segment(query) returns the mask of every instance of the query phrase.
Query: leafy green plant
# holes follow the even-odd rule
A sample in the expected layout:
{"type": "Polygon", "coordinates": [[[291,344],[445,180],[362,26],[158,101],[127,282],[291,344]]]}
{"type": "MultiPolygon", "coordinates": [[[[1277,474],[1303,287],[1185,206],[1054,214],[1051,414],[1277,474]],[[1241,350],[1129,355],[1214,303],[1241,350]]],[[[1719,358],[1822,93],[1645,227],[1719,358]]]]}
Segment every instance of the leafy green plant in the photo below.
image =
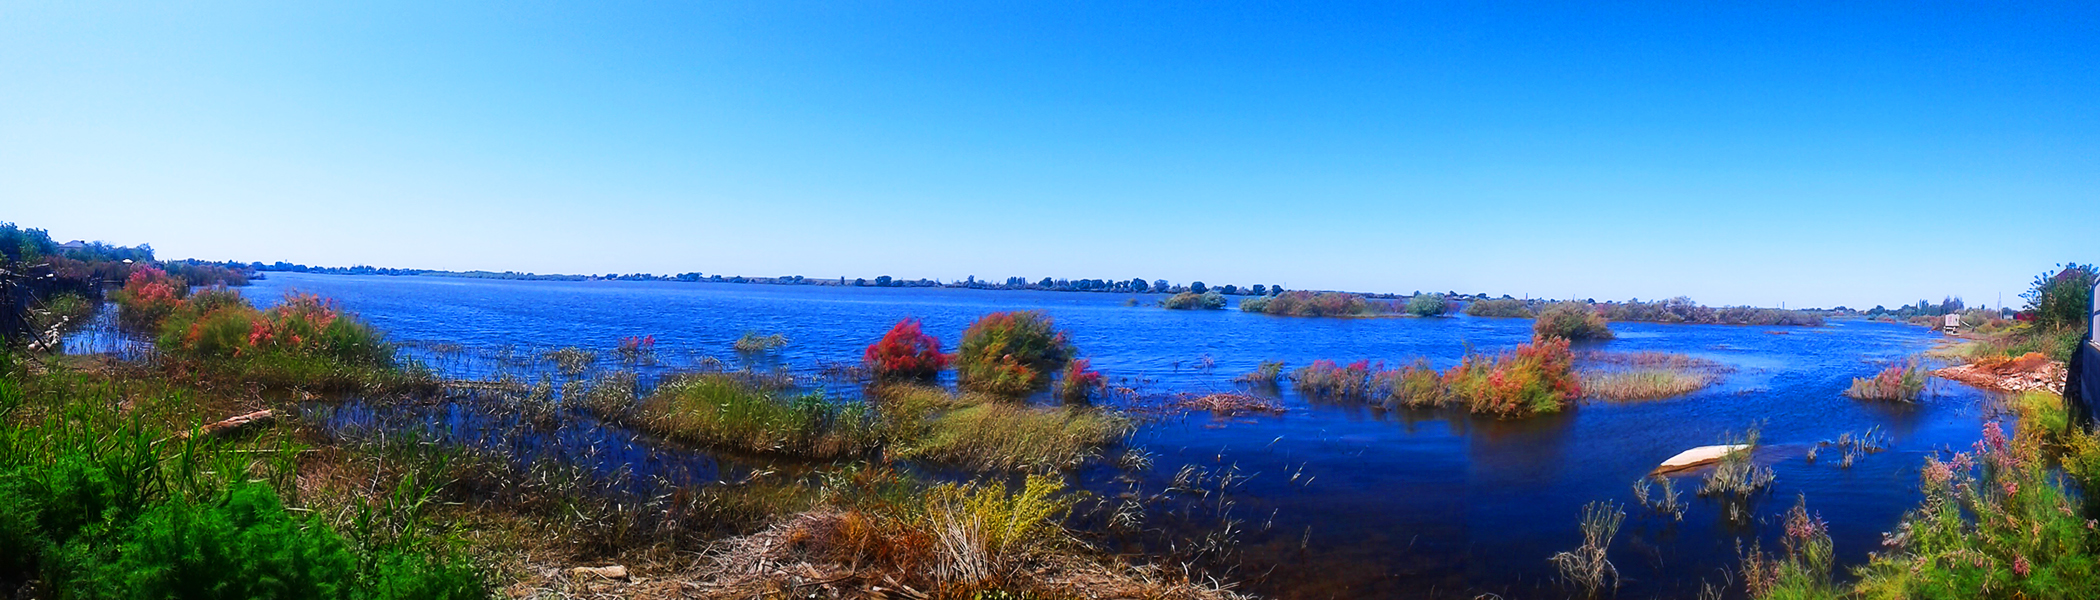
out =
{"type": "Polygon", "coordinates": [[[1405,313],[1419,317],[1441,316],[1450,310],[1448,303],[1442,294],[1416,294],[1405,304],[1405,313]]]}

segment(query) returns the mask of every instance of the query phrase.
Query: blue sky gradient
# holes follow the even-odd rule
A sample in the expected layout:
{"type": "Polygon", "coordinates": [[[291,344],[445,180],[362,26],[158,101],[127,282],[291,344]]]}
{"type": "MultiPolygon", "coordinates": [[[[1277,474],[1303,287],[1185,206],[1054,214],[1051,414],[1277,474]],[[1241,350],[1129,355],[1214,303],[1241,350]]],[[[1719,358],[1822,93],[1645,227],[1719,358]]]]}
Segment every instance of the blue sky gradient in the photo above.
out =
{"type": "Polygon", "coordinates": [[[0,13],[0,219],[49,229],[56,238],[152,244],[166,257],[577,273],[696,271],[739,275],[1134,278],[1374,291],[1443,290],[1607,299],[1685,295],[1709,304],[1888,305],[1951,294],[2012,305],[2034,275],[2064,260],[2094,261],[2100,218],[2100,6],[2092,3],[791,3],[361,3],[355,7],[278,3],[3,3],[0,13]]]}

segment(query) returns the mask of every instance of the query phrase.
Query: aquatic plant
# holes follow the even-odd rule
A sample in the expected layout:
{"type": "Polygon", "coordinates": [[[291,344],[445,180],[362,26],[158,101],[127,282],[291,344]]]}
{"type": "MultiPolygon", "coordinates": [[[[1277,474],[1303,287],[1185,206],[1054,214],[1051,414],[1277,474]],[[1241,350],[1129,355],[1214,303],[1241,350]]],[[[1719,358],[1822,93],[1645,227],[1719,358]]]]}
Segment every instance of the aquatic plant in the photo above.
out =
{"type": "Polygon", "coordinates": [[[1615,589],[1619,583],[1619,575],[1615,567],[1608,559],[1608,548],[1619,529],[1626,515],[1613,501],[1590,502],[1584,506],[1580,528],[1584,538],[1583,544],[1574,550],[1557,553],[1548,559],[1560,573],[1563,580],[1583,590],[1585,595],[1592,597],[1607,589],[1615,589]]]}
{"type": "Polygon", "coordinates": [[[562,374],[572,377],[579,375],[588,370],[596,361],[596,354],[578,347],[570,346],[546,352],[541,356],[546,360],[551,361],[562,374]]]}
{"type": "Polygon", "coordinates": [[[1372,385],[1375,395],[1383,396],[1386,406],[1430,407],[1443,403],[1448,396],[1438,373],[1431,367],[1426,359],[1419,359],[1414,363],[1396,370],[1382,371],[1373,376],[1372,385]]]}
{"type": "Polygon", "coordinates": [[[1770,555],[1762,552],[1754,540],[1747,551],[1741,551],[1741,571],[1749,596],[1761,600],[1804,599],[1836,599],[1845,596],[1832,579],[1834,563],[1834,545],[1827,531],[1827,526],[1819,517],[1808,512],[1804,496],[1799,499],[1785,519],[1780,552],[1770,555]]]}
{"type": "Polygon", "coordinates": [[[1687,508],[1683,502],[1672,477],[1659,474],[1636,479],[1632,487],[1637,503],[1655,513],[1671,515],[1674,520],[1682,521],[1687,508]],[[1660,486],[1659,491],[1652,491],[1651,482],[1660,486]]]}
{"type": "Polygon", "coordinates": [[[1499,318],[1532,318],[1537,315],[1521,300],[1506,298],[1502,299],[1490,299],[1474,301],[1467,304],[1463,312],[1469,316],[1499,318]]]}
{"type": "Polygon", "coordinates": [[[864,352],[864,362],[873,372],[878,380],[890,381],[909,380],[930,380],[949,365],[949,357],[943,353],[939,339],[923,333],[919,319],[906,319],[900,321],[878,341],[870,345],[864,352]]]}
{"type": "Polygon", "coordinates": [[[786,336],[778,333],[763,335],[755,331],[748,331],[743,334],[733,343],[733,347],[736,352],[747,354],[752,354],[768,352],[784,347],[789,342],[786,336]]]}
{"type": "Polygon", "coordinates": [[[1374,367],[1370,360],[1360,360],[1344,366],[1332,360],[1320,359],[1295,371],[1291,378],[1294,388],[1307,395],[1331,399],[1367,399],[1371,390],[1370,379],[1373,373],[1384,370],[1382,363],[1374,367]]]}
{"type": "MultiPolygon", "coordinates": [[[[656,363],[656,341],[653,335],[623,337],[617,343],[614,352],[621,363],[631,368],[635,366],[656,363]]],[[[784,337],[779,343],[785,344],[784,337]]]]}
{"type": "Polygon", "coordinates": [[[1854,593],[1866,599],[2041,598],[2100,598],[2100,534],[2078,508],[2075,495],[2054,475],[2039,439],[2031,435],[2008,440],[1997,422],[1990,422],[1969,452],[1957,453],[1947,460],[1929,456],[1920,475],[1925,498],[1886,539],[1885,550],[1855,572],[1860,578],[1854,593]]]}
{"type": "Polygon", "coordinates": [[[770,453],[827,458],[865,453],[875,448],[882,438],[872,416],[861,403],[832,404],[820,392],[783,397],[727,374],[710,373],[674,377],[649,394],[637,408],[636,423],[656,433],[693,443],[750,453],[770,453]]]}
{"type": "Polygon", "coordinates": [[[1749,499],[1759,492],[1767,488],[1776,477],[1771,467],[1757,464],[1754,459],[1754,453],[1759,444],[1760,431],[1753,426],[1740,435],[1732,434],[1723,436],[1722,444],[1739,447],[1724,453],[1712,471],[1706,475],[1698,492],[1699,497],[1720,496],[1729,501],[1731,520],[1746,520],[1748,515],[1742,512],[1749,499]]]}
{"type": "Polygon", "coordinates": [[[1282,372],[1285,365],[1284,361],[1261,361],[1255,370],[1235,378],[1235,382],[1250,384],[1272,386],[1277,385],[1282,376],[1282,372]]]}
{"type": "Polygon", "coordinates": [[[1201,293],[1189,292],[1178,293],[1160,302],[1163,308],[1182,310],[1193,309],[1203,309],[1216,310],[1225,308],[1227,301],[1223,295],[1215,291],[1201,293]]]}
{"type": "Polygon", "coordinates": [[[1551,305],[1539,313],[1534,324],[1534,334],[1544,337],[1556,337],[1571,340],[1610,340],[1615,336],[1607,325],[1607,321],[1592,305],[1575,302],[1561,302],[1551,305]]]}
{"type": "Polygon", "coordinates": [[[1548,337],[1521,344],[1514,350],[1492,358],[1469,354],[1459,365],[1443,373],[1441,383],[1452,401],[1463,402],[1471,412],[1510,418],[1557,412],[1583,394],[1580,380],[1573,372],[1573,356],[1567,338],[1548,337]]]}
{"type": "Polygon", "coordinates": [[[1123,437],[1129,432],[1130,421],[1112,412],[1097,408],[1020,406],[1009,402],[965,400],[924,422],[923,430],[893,445],[894,456],[942,462],[978,469],[1042,471],[1074,467],[1098,455],[1101,448],[1123,437]]]}
{"type": "Polygon", "coordinates": [[[1892,364],[1872,377],[1854,379],[1845,394],[1855,399],[1915,402],[1926,387],[1926,371],[1914,360],[1906,364],[1892,364]]]}
{"type": "Polygon", "coordinates": [[[1616,401],[1633,401],[1659,399],[1687,394],[1704,388],[1713,383],[1716,378],[1709,374],[1680,369],[1651,368],[1628,370],[1588,371],[1581,374],[1582,388],[1590,397],[1616,401]]]}
{"type": "Polygon", "coordinates": [[[1091,368],[1089,359],[1074,359],[1067,363],[1056,385],[1055,394],[1059,399],[1068,404],[1086,404],[1097,394],[1106,388],[1106,380],[1102,373],[1091,368]]]}
{"type": "Polygon", "coordinates": [[[1418,294],[1407,300],[1404,311],[1408,314],[1419,317],[1441,316],[1450,310],[1448,303],[1442,294],[1418,294]]]}
{"type": "Polygon", "coordinates": [[[1330,317],[1377,315],[1377,307],[1360,295],[1340,292],[1330,292],[1316,293],[1304,291],[1291,291],[1266,297],[1243,300],[1240,305],[1242,311],[1283,316],[1325,316],[1330,317]]]}
{"type": "Polygon", "coordinates": [[[977,320],[966,330],[955,360],[960,385],[969,390],[1007,396],[1021,396],[1040,389],[1049,383],[1051,373],[1064,366],[1075,352],[1064,333],[1054,330],[1051,320],[1039,311],[993,312],[977,320]]]}

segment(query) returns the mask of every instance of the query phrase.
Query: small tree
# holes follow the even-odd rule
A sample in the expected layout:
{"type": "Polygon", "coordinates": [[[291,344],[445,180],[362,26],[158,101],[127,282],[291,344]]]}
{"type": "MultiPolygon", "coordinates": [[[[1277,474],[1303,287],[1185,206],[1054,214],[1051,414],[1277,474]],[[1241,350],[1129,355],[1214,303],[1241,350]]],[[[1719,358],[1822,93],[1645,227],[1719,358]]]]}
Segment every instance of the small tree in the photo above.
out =
{"type": "Polygon", "coordinates": [[[877,342],[868,346],[864,353],[865,362],[879,380],[930,380],[949,365],[949,357],[942,353],[940,340],[922,332],[920,320],[906,319],[899,322],[877,342]]]}
{"type": "Polygon", "coordinates": [[[2092,294],[2097,272],[2094,265],[2065,264],[2057,273],[2037,276],[2030,291],[2022,295],[2029,300],[2027,308],[2033,315],[2035,326],[2045,331],[2069,327],[2084,327],[2090,317],[2092,294]]]}

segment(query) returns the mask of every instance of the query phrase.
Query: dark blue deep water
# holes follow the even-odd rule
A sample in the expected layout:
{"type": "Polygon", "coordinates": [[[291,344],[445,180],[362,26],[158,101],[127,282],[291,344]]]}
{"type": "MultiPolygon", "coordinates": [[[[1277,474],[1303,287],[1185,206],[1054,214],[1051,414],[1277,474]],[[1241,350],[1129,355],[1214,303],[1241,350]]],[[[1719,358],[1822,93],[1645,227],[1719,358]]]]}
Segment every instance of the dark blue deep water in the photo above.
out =
{"type": "MultiPolygon", "coordinates": [[[[1861,402],[1841,395],[1849,380],[1927,350],[1938,334],[1898,324],[1840,320],[1820,329],[1614,323],[1618,339],[1589,347],[1609,351],[1659,350],[1697,355],[1736,367],[1720,384],[1689,396],[1636,404],[1584,404],[1564,414],[1518,421],[1316,403],[1283,391],[1288,414],[1218,419],[1205,415],[1149,420],[1130,443],[1157,455],[1147,481],[1159,485],[1187,464],[1252,475],[1235,496],[1242,546],[1233,575],[1264,596],[1301,597],[1564,597],[1546,557],[1578,545],[1581,506],[1596,499],[1631,503],[1631,483],[1675,453],[1757,424],[1767,445],[1758,458],[1776,468],[1776,484],[1751,506],[1758,520],[1746,526],[1728,524],[1718,501],[1696,498],[1697,476],[1677,481],[1691,507],[1682,521],[1633,509],[1610,552],[1626,581],[1620,597],[1690,597],[1705,583],[1731,582],[1738,539],[1772,542],[1780,516],[1802,495],[1830,526],[1842,564],[1858,564],[1918,498],[1915,475],[1925,453],[1969,447],[1990,415],[1984,392],[1942,381],[1916,406],[1861,402]],[[1830,450],[1815,464],[1803,457],[1812,444],[1872,427],[1889,433],[1890,449],[1840,469],[1830,450]]],[[[531,282],[418,277],[324,276],[274,273],[243,292],[266,303],[292,288],[334,298],[399,341],[450,343],[456,355],[523,355],[572,344],[607,352],[621,337],[653,335],[666,364],[696,364],[706,356],[739,365],[730,344],[745,331],[786,334],[791,343],[761,366],[812,375],[828,363],[857,363],[862,349],[901,318],[917,317],[951,349],[968,323],[988,311],[1044,310],[1110,378],[1151,395],[1232,390],[1231,379],[1270,359],[1298,366],[1319,358],[1383,360],[1396,366],[1424,356],[1441,369],[1470,351],[1497,352],[1530,339],[1530,320],[1468,318],[1315,319],[1127,306],[1124,294],[823,287],[653,282],[531,282]]],[[[501,360],[427,359],[453,375],[485,376],[503,369],[501,360]]],[[[1114,494],[1109,468],[1080,470],[1084,486],[1114,494]]],[[[617,463],[628,454],[595,455],[617,463]]]]}

